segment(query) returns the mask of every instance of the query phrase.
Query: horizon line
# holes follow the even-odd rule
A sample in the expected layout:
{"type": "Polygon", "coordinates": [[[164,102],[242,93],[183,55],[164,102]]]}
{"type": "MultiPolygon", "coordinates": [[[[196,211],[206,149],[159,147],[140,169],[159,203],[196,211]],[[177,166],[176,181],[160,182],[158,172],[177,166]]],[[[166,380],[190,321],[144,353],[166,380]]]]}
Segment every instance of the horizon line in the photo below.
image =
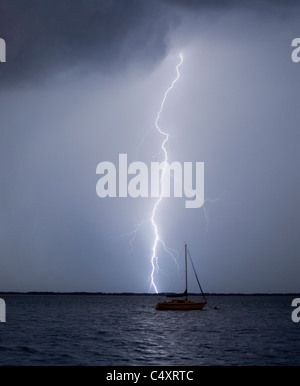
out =
{"type": "MultiPolygon", "coordinates": [[[[125,291],[119,292],[106,292],[98,291],[100,292],[80,291],[0,291],[0,295],[110,295],[145,296],[165,296],[166,292],[153,293],[139,292],[129,292],[125,291]]],[[[205,296],[263,296],[261,295],[272,296],[278,295],[291,296],[300,295],[300,292],[255,292],[251,293],[239,292],[204,292],[205,296]]],[[[188,294],[191,296],[201,296],[201,293],[192,292],[188,294]]]]}

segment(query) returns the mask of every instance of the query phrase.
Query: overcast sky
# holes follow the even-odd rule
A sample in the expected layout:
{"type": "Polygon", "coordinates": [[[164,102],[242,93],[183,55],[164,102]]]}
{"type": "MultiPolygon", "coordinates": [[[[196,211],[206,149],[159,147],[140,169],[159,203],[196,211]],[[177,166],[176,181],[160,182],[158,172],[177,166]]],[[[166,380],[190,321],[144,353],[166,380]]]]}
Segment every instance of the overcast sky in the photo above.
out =
{"type": "MultiPolygon", "coordinates": [[[[150,220],[155,198],[99,198],[96,193],[98,162],[110,161],[117,165],[120,152],[128,155],[128,162],[162,160],[161,139],[155,128],[155,119],[165,92],[175,77],[180,51],[183,56],[179,79],[166,101],[159,125],[170,134],[167,146],[170,162],[205,162],[205,206],[197,209],[185,209],[185,197],[163,199],[156,216],[160,235],[167,245],[179,253],[179,269],[159,245],[158,251],[159,272],[154,275],[158,291],[181,291],[184,285],[183,246],[187,243],[204,292],[299,292],[300,250],[299,246],[300,190],[299,168],[300,64],[292,61],[292,40],[300,35],[300,7],[296,1],[275,2],[271,1],[93,0],[43,0],[2,0],[0,4],[0,37],[6,41],[6,63],[0,63],[0,291],[57,291],[154,292],[150,279],[154,232],[150,220]],[[131,232],[144,220],[133,242],[131,232]]],[[[190,269],[190,290],[197,291],[197,284],[190,269]]]]}

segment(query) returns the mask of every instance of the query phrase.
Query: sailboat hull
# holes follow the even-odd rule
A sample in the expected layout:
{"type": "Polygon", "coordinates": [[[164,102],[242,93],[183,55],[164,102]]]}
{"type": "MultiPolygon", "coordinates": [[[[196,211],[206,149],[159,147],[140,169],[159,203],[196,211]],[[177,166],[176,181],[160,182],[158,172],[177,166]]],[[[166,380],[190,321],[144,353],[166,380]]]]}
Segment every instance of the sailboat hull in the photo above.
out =
{"type": "Polygon", "coordinates": [[[173,300],[169,302],[166,301],[157,303],[156,308],[156,310],[202,310],[205,306],[208,303],[204,302],[196,302],[189,300],[173,300]]]}
{"type": "Polygon", "coordinates": [[[174,299],[170,301],[159,302],[156,306],[156,310],[202,310],[207,303],[199,282],[198,278],[194,269],[195,274],[202,294],[205,301],[200,302],[196,302],[188,299],[188,286],[187,263],[187,246],[185,243],[185,284],[186,284],[184,293],[170,295],[166,294],[167,297],[180,297],[185,296],[185,300],[181,299],[180,300],[174,299]]]}

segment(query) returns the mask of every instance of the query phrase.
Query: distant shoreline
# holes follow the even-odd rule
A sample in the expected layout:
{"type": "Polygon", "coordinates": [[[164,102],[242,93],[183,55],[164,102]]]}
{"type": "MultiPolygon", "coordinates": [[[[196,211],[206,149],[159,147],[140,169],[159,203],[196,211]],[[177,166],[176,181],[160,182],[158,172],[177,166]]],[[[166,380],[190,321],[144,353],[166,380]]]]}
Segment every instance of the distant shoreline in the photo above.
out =
{"type": "MultiPolygon", "coordinates": [[[[0,292],[0,297],[3,295],[48,295],[79,296],[157,296],[155,297],[161,296],[165,296],[167,293],[145,293],[123,292],[114,292],[116,293],[108,292],[65,292],[43,291],[36,291],[20,292],[9,291],[5,292],[0,292]]],[[[207,296],[296,296],[300,297],[300,293],[203,293],[207,296]]],[[[201,296],[201,293],[189,293],[190,296],[201,296]]]]}

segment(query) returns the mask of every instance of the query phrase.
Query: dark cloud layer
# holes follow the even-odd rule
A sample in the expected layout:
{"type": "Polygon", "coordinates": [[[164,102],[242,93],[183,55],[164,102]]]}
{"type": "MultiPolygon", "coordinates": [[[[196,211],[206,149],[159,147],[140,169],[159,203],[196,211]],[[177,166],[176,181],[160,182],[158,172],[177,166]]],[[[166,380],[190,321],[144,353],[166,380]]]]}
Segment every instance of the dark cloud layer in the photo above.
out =
{"type": "Polygon", "coordinates": [[[168,34],[170,30],[180,24],[183,12],[189,12],[211,10],[250,9],[258,13],[272,13],[280,8],[280,15],[283,7],[288,10],[294,1],[283,2],[259,1],[254,2],[229,0],[225,1],[211,1],[153,0],[149,1],[129,0],[57,0],[49,1],[29,0],[25,1],[17,0],[3,0],[0,4],[0,36],[6,40],[7,46],[7,60],[10,64],[1,68],[0,77],[1,84],[13,83],[44,79],[45,73],[49,76],[68,70],[75,70],[77,75],[88,73],[91,69],[101,72],[116,72],[131,61],[140,61],[147,66],[152,66],[159,60],[163,59],[168,50],[168,34]]]}
{"type": "Polygon", "coordinates": [[[0,8],[0,36],[6,40],[7,46],[7,60],[10,66],[2,70],[1,82],[9,82],[27,79],[42,78],[45,74],[79,67],[79,72],[94,68],[104,72],[115,72],[129,60],[137,59],[154,62],[167,51],[165,39],[171,23],[176,23],[176,17],[169,18],[165,5],[156,1],[114,0],[91,1],[77,0],[61,0],[47,1],[29,0],[25,2],[16,0],[1,1],[0,8]]]}

